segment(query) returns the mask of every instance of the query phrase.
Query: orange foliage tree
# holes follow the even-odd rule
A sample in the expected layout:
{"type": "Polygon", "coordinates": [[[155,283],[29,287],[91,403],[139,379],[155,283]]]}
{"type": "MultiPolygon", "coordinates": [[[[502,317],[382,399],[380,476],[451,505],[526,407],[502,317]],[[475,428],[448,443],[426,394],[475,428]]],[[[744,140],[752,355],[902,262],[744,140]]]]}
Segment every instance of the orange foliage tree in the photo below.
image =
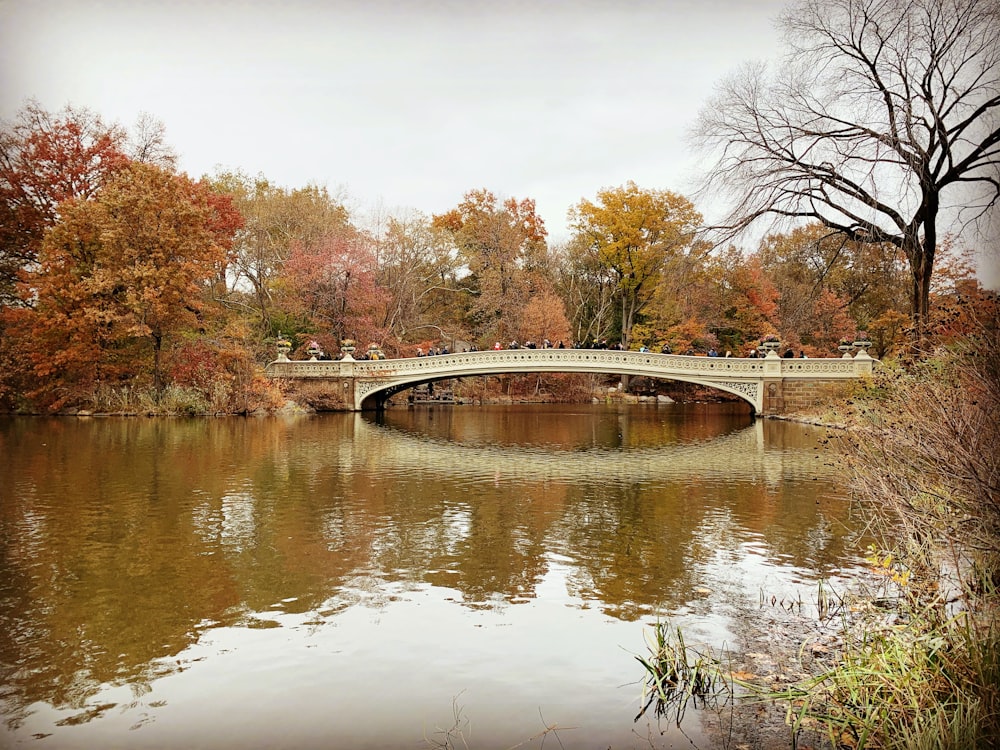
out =
{"type": "Polygon", "coordinates": [[[565,344],[570,341],[570,325],[566,315],[564,303],[554,292],[545,291],[531,297],[527,303],[522,314],[519,335],[521,341],[533,341],[540,345],[547,339],[555,346],[561,341],[565,344]]]}
{"type": "Polygon", "coordinates": [[[59,206],[61,221],[46,234],[38,255],[38,269],[28,277],[26,292],[36,300],[34,310],[22,310],[13,320],[13,329],[27,349],[27,361],[40,386],[34,393],[45,406],[54,409],[85,398],[100,383],[140,375],[144,365],[158,394],[164,387],[161,356],[166,337],[198,325],[203,287],[225,257],[225,245],[232,232],[230,215],[227,220],[217,209],[219,202],[203,185],[151,165],[132,163],[120,170],[91,200],[73,199],[59,206]]]}
{"type": "Polygon", "coordinates": [[[546,266],[547,248],[545,222],[536,214],[534,200],[509,198],[501,201],[490,191],[484,189],[467,192],[459,206],[444,214],[433,216],[432,226],[448,231],[462,259],[471,274],[463,281],[474,297],[468,312],[468,325],[474,338],[485,342],[492,339],[507,340],[517,334],[521,313],[532,292],[538,289],[539,275],[546,266]]]}
{"type": "Polygon", "coordinates": [[[812,325],[809,334],[809,343],[813,347],[810,354],[832,354],[836,352],[840,340],[845,338],[853,340],[858,326],[848,313],[846,302],[829,290],[823,290],[813,302],[811,320],[812,325]]]}
{"type": "Polygon", "coordinates": [[[746,257],[735,247],[730,248],[712,258],[708,265],[708,281],[711,290],[707,295],[712,307],[703,311],[701,316],[718,338],[720,345],[733,351],[743,351],[748,345],[755,346],[760,336],[781,331],[779,312],[780,293],[765,273],[757,255],[746,257]]]}

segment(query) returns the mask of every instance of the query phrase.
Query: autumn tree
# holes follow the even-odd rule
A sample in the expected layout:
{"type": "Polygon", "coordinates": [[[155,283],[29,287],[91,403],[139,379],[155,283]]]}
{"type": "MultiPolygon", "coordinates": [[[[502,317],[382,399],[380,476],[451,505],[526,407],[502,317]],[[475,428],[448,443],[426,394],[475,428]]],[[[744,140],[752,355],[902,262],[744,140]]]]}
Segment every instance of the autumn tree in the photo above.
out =
{"type": "Polygon", "coordinates": [[[623,186],[599,190],[596,203],[584,199],[569,211],[572,227],[585,246],[590,248],[600,269],[610,273],[616,284],[615,292],[618,309],[621,342],[627,349],[631,340],[632,329],[639,315],[650,301],[667,265],[671,260],[688,253],[694,247],[695,231],[701,223],[701,216],[687,199],[670,191],[641,189],[632,181],[623,186]]]}
{"type": "Polygon", "coordinates": [[[224,299],[231,308],[247,312],[255,318],[265,335],[275,333],[272,318],[280,304],[280,293],[276,286],[294,245],[306,254],[330,236],[351,226],[348,210],[324,188],[313,184],[293,190],[277,186],[262,176],[253,177],[237,172],[220,172],[210,180],[215,191],[230,195],[234,204],[244,219],[244,224],[235,236],[232,257],[227,269],[228,290],[224,299]]]}
{"type": "Polygon", "coordinates": [[[365,342],[381,343],[387,333],[383,325],[391,301],[386,290],[378,284],[378,269],[374,245],[366,234],[349,225],[312,243],[294,243],[284,266],[283,278],[287,286],[285,305],[291,311],[297,312],[311,323],[312,330],[329,351],[343,338],[355,338],[365,342]]]}
{"type": "Polygon", "coordinates": [[[459,259],[450,231],[433,226],[430,219],[419,213],[386,217],[370,231],[377,270],[377,283],[387,296],[381,327],[390,338],[382,346],[397,347],[404,343],[426,339],[428,329],[447,328],[458,330],[468,311],[466,288],[459,278],[459,259]]]}
{"type": "Polygon", "coordinates": [[[847,302],[829,289],[824,289],[812,301],[810,313],[805,319],[797,333],[801,343],[814,347],[814,351],[820,353],[833,353],[844,338],[854,341],[859,326],[849,314],[847,302]]]}
{"type": "Polygon", "coordinates": [[[869,328],[869,323],[891,309],[908,310],[906,263],[896,247],[854,241],[840,233],[833,233],[821,224],[813,223],[782,233],[770,234],[762,240],[757,253],[763,271],[780,292],[779,313],[784,331],[795,334],[803,343],[823,347],[835,346],[840,336],[852,336],[857,328],[869,328]]]}
{"type": "Polygon", "coordinates": [[[1000,295],[983,288],[976,276],[974,253],[970,248],[949,237],[939,248],[939,265],[931,291],[934,307],[930,320],[930,332],[935,342],[952,342],[958,338],[982,335],[982,326],[997,326],[1000,295]]]}
{"type": "Polygon", "coordinates": [[[673,255],[668,258],[651,300],[643,311],[642,322],[633,327],[632,349],[640,343],[658,352],[665,343],[675,351],[685,351],[692,345],[697,347],[706,342],[711,346],[714,334],[709,330],[711,321],[715,321],[717,310],[713,303],[718,279],[712,274],[710,246],[697,239],[688,252],[673,255]],[[702,331],[696,335],[690,335],[696,331],[702,331]]]}
{"type": "Polygon", "coordinates": [[[99,116],[87,109],[69,106],[57,113],[47,112],[37,101],[29,101],[12,120],[0,126],[0,306],[31,301],[16,294],[16,283],[19,272],[32,266],[36,259],[45,229],[54,225],[59,217],[59,205],[70,199],[89,199],[119,170],[127,164],[127,132],[119,126],[106,124],[99,116]]]}
{"type": "Polygon", "coordinates": [[[219,216],[208,187],[151,165],[132,163],[119,170],[90,200],[75,198],[59,205],[60,221],[46,234],[38,255],[38,268],[28,279],[36,301],[35,310],[23,310],[16,323],[24,340],[30,340],[29,361],[53,409],[61,407],[97,384],[136,373],[136,363],[149,363],[156,392],[163,390],[162,352],[166,338],[182,330],[197,327],[204,285],[225,255],[226,234],[233,230],[219,216]]]}
{"type": "Polygon", "coordinates": [[[696,127],[696,141],[715,159],[703,185],[703,194],[728,197],[733,208],[719,226],[730,237],[764,217],[811,220],[860,242],[898,246],[907,259],[911,278],[912,315],[918,337],[924,331],[929,312],[930,290],[942,222],[956,220],[963,226],[989,217],[1000,198],[1000,18],[997,2],[977,0],[799,0],[780,17],[790,48],[784,64],[772,75],[762,66],[749,66],[728,81],[704,109],[696,127]]]}
{"type": "Polygon", "coordinates": [[[570,326],[562,299],[550,289],[530,297],[523,311],[518,336],[521,341],[533,341],[539,344],[547,339],[555,346],[559,341],[566,343],[570,338],[570,326]]]}
{"type": "Polygon", "coordinates": [[[474,337],[485,340],[495,338],[506,339],[516,334],[524,305],[536,286],[537,277],[546,267],[546,231],[543,220],[536,214],[534,200],[509,198],[501,201],[489,190],[471,190],[454,210],[433,217],[433,225],[445,230],[451,235],[461,259],[469,270],[467,285],[474,298],[469,310],[469,324],[474,337]]]}
{"type": "Polygon", "coordinates": [[[699,311],[699,317],[706,322],[722,346],[735,351],[744,350],[747,344],[755,345],[762,335],[784,331],[779,312],[780,293],[765,272],[757,255],[746,256],[732,245],[725,250],[714,254],[708,263],[707,282],[704,298],[711,301],[711,307],[699,311]]]}
{"type": "Polygon", "coordinates": [[[574,342],[592,342],[612,336],[615,322],[617,283],[613,272],[602,263],[597,248],[585,236],[577,234],[562,245],[556,247],[553,254],[555,285],[568,310],[574,342]]]}

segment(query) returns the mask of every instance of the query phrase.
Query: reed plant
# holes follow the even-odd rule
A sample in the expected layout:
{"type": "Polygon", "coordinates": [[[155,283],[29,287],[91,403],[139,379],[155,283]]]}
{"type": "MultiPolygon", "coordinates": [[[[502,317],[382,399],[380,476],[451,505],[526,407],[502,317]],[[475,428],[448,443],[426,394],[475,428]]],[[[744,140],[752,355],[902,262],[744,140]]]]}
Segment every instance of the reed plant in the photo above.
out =
{"type": "Polygon", "coordinates": [[[679,727],[689,704],[697,708],[713,705],[721,695],[731,695],[731,686],[726,680],[719,661],[708,651],[702,652],[686,644],[682,629],[673,627],[667,622],[657,621],[645,636],[649,653],[645,656],[635,655],[636,660],[644,667],[645,675],[641,709],[635,718],[636,722],[652,707],[657,718],[671,718],[679,727]]]}
{"type": "Polygon", "coordinates": [[[841,625],[842,645],[839,654],[830,667],[811,678],[778,691],[750,690],[756,697],[784,701],[794,738],[806,729],[826,735],[832,748],[950,748],[955,750],[995,747],[1000,670],[997,656],[1000,634],[992,617],[966,610],[951,612],[945,600],[927,601],[926,595],[909,592],[889,597],[884,590],[855,593],[845,601],[841,625]]]}
{"type": "Polygon", "coordinates": [[[93,409],[100,413],[123,415],[192,416],[213,413],[210,397],[198,388],[169,385],[159,394],[150,386],[126,385],[103,385],[96,389],[93,399],[93,409]]]}

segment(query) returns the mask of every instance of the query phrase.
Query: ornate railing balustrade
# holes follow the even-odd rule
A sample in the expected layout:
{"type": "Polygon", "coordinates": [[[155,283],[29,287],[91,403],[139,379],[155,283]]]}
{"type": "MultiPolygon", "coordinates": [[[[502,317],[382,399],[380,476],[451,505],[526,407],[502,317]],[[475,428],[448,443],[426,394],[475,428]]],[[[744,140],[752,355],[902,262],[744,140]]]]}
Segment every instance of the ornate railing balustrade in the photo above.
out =
{"type": "MultiPolygon", "coordinates": [[[[378,360],[298,361],[281,358],[269,364],[265,370],[270,377],[302,380],[331,379],[342,381],[344,390],[351,394],[354,409],[361,410],[369,400],[373,407],[394,393],[417,384],[452,378],[513,373],[556,372],[599,373],[649,377],[695,383],[730,392],[748,401],[758,413],[763,411],[768,386],[783,386],[786,382],[832,381],[854,379],[871,373],[875,361],[863,351],[852,357],[821,359],[783,359],[772,353],[760,359],[686,356],[610,350],[571,349],[517,349],[483,351],[411,358],[378,360]]],[[[770,388],[772,397],[778,389],[770,388]]]]}

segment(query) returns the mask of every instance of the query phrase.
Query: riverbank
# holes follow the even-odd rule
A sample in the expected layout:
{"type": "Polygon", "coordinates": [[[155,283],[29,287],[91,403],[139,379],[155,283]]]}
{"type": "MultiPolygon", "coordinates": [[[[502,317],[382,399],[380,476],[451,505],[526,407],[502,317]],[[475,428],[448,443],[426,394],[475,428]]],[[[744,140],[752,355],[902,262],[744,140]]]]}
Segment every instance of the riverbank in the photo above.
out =
{"type": "MultiPolygon", "coordinates": [[[[867,552],[868,572],[826,603],[837,609],[837,617],[824,623],[818,605],[813,620],[798,623],[798,648],[788,649],[794,638],[778,638],[778,648],[744,651],[743,660],[727,672],[746,677],[733,684],[752,700],[733,713],[751,747],[909,748],[995,748],[1000,746],[1000,623],[997,601],[1000,590],[1000,478],[1000,342],[994,325],[923,360],[886,364],[850,397],[815,414],[788,415],[781,418],[826,426],[840,454],[845,475],[850,476],[854,502],[877,541],[867,552]],[[785,738],[774,725],[775,708],[784,708],[785,738]],[[788,657],[788,669],[772,669],[776,658],[788,657]],[[793,674],[796,680],[774,679],[774,675],[793,674]]],[[[769,623],[770,633],[795,631],[795,620],[769,623]]]]}
{"type": "Polygon", "coordinates": [[[887,363],[850,394],[815,411],[772,417],[828,429],[825,460],[836,464],[851,483],[853,504],[877,541],[866,550],[867,567],[840,590],[820,587],[813,602],[771,600],[762,590],[759,611],[747,615],[737,644],[714,658],[718,684],[724,685],[727,698],[706,715],[717,746],[765,750],[772,748],[827,748],[962,749],[1000,747],[1000,489],[997,478],[1000,474],[1000,345],[995,325],[920,360],[887,363]]]}
{"type": "MultiPolygon", "coordinates": [[[[129,385],[100,387],[85,403],[44,413],[50,416],[106,417],[244,416],[332,411],[344,410],[343,404],[284,389],[280,382],[261,378],[254,380],[252,388],[243,393],[235,393],[231,388],[222,393],[191,387],[168,386],[159,394],[151,387],[129,385]]],[[[557,374],[546,376],[517,376],[459,381],[446,389],[451,399],[423,399],[427,404],[486,405],[576,403],[661,404],[679,403],[741,403],[740,399],[712,388],[695,384],[664,382],[653,387],[648,383],[637,392],[624,391],[615,377],[598,379],[588,376],[557,374]]],[[[407,391],[387,403],[389,407],[410,405],[407,391]]],[[[28,416],[42,414],[24,407],[8,410],[7,414],[28,416]]]]}

